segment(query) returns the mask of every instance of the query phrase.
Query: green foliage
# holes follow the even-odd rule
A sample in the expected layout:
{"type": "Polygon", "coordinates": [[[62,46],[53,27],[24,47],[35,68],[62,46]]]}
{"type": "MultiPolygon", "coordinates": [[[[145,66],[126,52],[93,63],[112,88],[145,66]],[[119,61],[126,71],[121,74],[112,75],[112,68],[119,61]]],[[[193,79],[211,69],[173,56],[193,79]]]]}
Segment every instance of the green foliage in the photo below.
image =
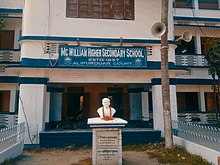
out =
{"type": "Polygon", "coordinates": [[[155,143],[153,144],[138,145],[132,146],[133,145],[125,146],[124,145],[123,150],[141,152],[146,151],[148,155],[149,155],[151,159],[157,159],[159,163],[163,164],[178,165],[212,165],[200,156],[191,154],[187,152],[184,148],[176,146],[174,146],[171,148],[165,148],[165,145],[162,143],[155,143]]]}
{"type": "Polygon", "coordinates": [[[205,57],[208,62],[209,70],[213,78],[215,77],[213,76],[217,76],[219,80],[220,74],[220,39],[212,39],[209,43],[209,47],[207,52],[206,57],[205,57]]]}

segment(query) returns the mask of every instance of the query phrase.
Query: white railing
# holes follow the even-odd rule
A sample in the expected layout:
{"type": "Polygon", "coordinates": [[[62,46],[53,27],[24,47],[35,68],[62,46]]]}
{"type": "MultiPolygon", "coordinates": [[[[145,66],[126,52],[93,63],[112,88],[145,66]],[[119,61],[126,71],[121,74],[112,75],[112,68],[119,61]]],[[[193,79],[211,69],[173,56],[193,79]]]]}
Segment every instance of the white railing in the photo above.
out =
{"type": "Polygon", "coordinates": [[[20,60],[20,51],[16,50],[0,50],[0,62],[19,62],[20,60]]]}
{"type": "Polygon", "coordinates": [[[208,112],[202,113],[200,112],[196,113],[192,113],[188,112],[190,113],[178,113],[178,120],[181,121],[189,123],[207,124],[216,124],[217,122],[217,115],[218,117],[218,121],[220,121],[220,117],[219,114],[213,113],[206,113],[208,112]]]}
{"type": "Polygon", "coordinates": [[[1,163],[5,160],[16,157],[16,156],[20,155],[22,150],[23,150],[23,145],[25,128],[25,124],[24,122],[17,125],[4,128],[0,129],[0,163],[1,163]]]}
{"type": "Polygon", "coordinates": [[[220,152],[220,128],[202,125],[200,124],[191,123],[179,121],[180,122],[174,121],[173,122],[173,128],[176,128],[173,130],[173,134],[184,139],[195,143],[212,149],[217,151],[220,152]]]}
{"type": "Polygon", "coordinates": [[[18,115],[15,113],[0,113],[0,130],[2,126],[3,127],[8,127],[13,126],[19,124],[17,123],[18,121],[18,115]]]}
{"type": "Polygon", "coordinates": [[[207,60],[205,59],[205,55],[176,55],[176,65],[179,66],[207,66],[207,60]]]}

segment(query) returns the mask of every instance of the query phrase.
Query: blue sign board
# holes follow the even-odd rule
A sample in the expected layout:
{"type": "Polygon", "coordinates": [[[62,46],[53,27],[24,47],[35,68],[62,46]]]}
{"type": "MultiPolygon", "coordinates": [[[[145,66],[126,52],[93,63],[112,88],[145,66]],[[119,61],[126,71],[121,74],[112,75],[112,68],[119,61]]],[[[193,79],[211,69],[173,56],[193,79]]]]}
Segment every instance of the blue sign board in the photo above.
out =
{"type": "Polygon", "coordinates": [[[119,67],[136,68],[146,67],[146,48],[142,47],[90,47],[72,46],[64,45],[59,47],[59,59],[58,64],[59,66],[68,67],[96,67],[117,68],[119,67]]]}

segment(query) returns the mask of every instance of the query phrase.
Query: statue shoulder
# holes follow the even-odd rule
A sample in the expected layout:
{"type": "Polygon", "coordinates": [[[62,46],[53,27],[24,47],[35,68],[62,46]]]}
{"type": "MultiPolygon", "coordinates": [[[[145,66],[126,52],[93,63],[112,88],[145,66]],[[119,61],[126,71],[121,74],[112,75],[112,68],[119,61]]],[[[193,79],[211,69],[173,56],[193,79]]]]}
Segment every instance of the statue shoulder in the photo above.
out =
{"type": "Polygon", "coordinates": [[[101,107],[96,110],[98,111],[102,111],[102,107],[101,107]]]}
{"type": "Polygon", "coordinates": [[[114,111],[117,111],[112,107],[110,108],[114,111]]]}

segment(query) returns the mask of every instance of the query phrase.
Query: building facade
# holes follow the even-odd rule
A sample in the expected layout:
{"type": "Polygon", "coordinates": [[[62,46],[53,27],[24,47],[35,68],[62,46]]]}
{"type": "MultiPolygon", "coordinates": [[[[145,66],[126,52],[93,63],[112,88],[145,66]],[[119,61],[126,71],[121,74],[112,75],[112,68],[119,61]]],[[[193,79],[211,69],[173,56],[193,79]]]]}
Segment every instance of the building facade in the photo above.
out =
{"type": "MultiPolygon", "coordinates": [[[[47,0],[10,1],[4,0],[0,2],[1,17],[5,22],[5,27],[1,29],[1,42],[2,70],[0,79],[1,85],[0,91],[1,111],[7,114],[18,112],[18,122],[26,121],[28,132],[25,140],[26,144],[33,143],[38,145],[40,132],[59,128],[63,128],[63,123],[75,123],[72,129],[76,128],[87,129],[86,122],[88,118],[97,116],[97,110],[101,105],[101,98],[106,97],[111,98],[111,104],[117,110],[115,117],[120,117],[137,124],[141,121],[148,124],[152,122],[153,130],[161,130],[163,136],[163,115],[161,85],[161,69],[160,38],[153,35],[151,31],[153,25],[161,20],[161,0],[139,0],[59,0],[55,1],[47,0]]],[[[168,28],[169,54],[169,66],[171,109],[172,120],[178,120],[178,114],[195,112],[199,114],[213,111],[212,79],[208,72],[207,63],[205,59],[208,38],[214,37],[218,39],[220,20],[219,8],[220,2],[216,0],[208,1],[202,0],[187,1],[181,0],[169,2],[169,24],[168,28]],[[193,37],[189,43],[181,40],[177,42],[175,40],[180,37],[185,30],[191,31],[193,37]]]]}

